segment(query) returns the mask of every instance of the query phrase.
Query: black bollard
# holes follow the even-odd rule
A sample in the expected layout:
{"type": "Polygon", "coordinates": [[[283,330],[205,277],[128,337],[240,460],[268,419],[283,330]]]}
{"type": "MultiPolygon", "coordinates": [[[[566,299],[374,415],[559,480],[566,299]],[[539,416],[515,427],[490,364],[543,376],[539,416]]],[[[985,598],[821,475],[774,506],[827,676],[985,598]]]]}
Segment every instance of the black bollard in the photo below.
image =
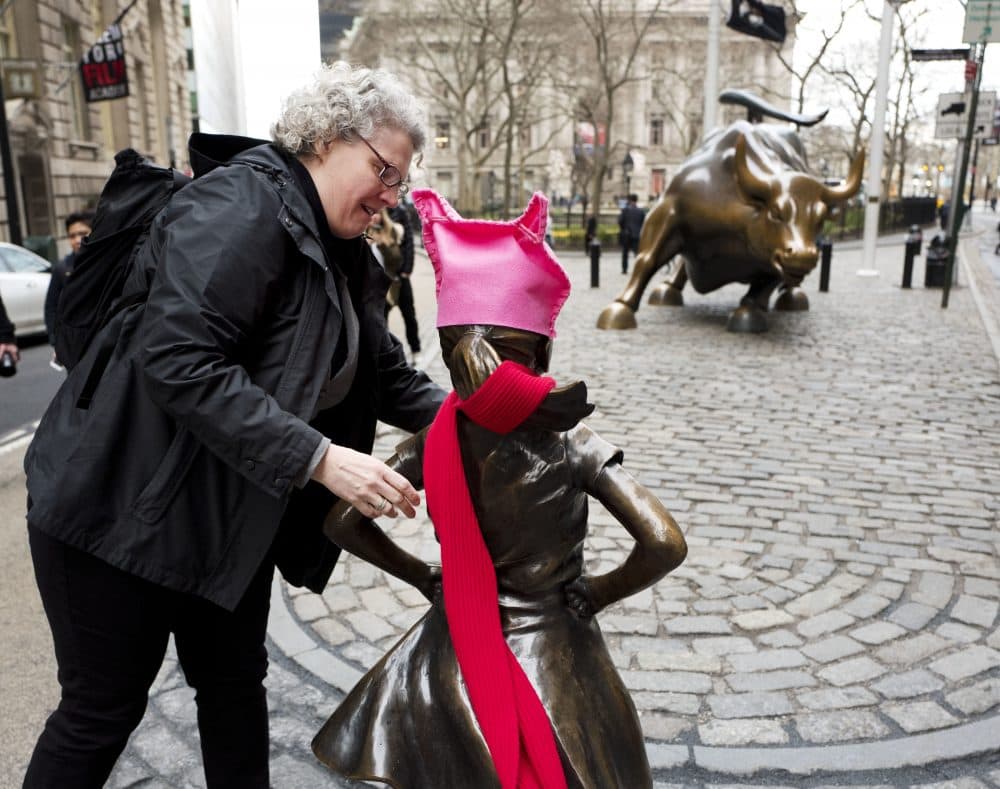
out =
{"type": "Polygon", "coordinates": [[[591,240],[590,247],[591,277],[590,285],[593,289],[599,287],[599,268],[601,252],[600,240],[596,237],[591,240]]]}
{"type": "Polygon", "coordinates": [[[820,278],[819,290],[826,293],[829,289],[830,268],[832,253],[832,241],[824,237],[819,240],[817,244],[820,250],[821,259],[820,278]]]}
{"type": "Polygon", "coordinates": [[[903,274],[901,287],[905,289],[911,288],[911,283],[914,257],[920,254],[922,243],[922,232],[919,226],[913,225],[910,230],[905,240],[905,250],[903,274]]]}

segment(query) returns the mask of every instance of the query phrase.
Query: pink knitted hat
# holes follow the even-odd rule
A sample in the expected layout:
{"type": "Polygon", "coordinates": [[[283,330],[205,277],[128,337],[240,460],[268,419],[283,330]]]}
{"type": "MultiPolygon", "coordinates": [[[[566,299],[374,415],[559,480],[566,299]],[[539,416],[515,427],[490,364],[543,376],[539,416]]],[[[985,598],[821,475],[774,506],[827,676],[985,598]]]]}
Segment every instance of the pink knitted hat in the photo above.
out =
{"type": "Polygon", "coordinates": [[[494,325],[526,330],[555,338],[555,321],[569,294],[570,282],[554,255],[543,240],[547,219],[547,198],[541,193],[535,192],[521,217],[507,222],[462,218],[444,198],[431,189],[415,189],[411,196],[421,218],[424,244],[435,271],[438,306],[437,327],[470,324],[494,325]]]}

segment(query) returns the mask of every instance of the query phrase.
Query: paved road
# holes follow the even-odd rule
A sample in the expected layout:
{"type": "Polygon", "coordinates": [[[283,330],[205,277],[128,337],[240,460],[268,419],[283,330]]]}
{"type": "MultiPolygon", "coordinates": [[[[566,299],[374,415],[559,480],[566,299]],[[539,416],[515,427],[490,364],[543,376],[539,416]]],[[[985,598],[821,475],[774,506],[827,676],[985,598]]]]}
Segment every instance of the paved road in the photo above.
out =
{"type": "Polygon", "coordinates": [[[0,444],[15,433],[36,421],[65,378],[65,374],[50,367],[52,349],[43,339],[34,339],[20,346],[21,358],[17,372],[13,377],[0,380],[0,444]]]}
{"type": "MultiPolygon", "coordinates": [[[[598,408],[588,424],[625,449],[625,466],[668,504],[687,535],[690,551],[686,563],[656,587],[602,613],[601,626],[639,709],[658,786],[1000,786],[1000,536],[1000,350],[999,289],[979,253],[982,236],[965,241],[968,261],[947,310],[940,310],[940,292],[923,289],[920,263],[910,291],[899,289],[903,254],[897,238],[879,246],[879,278],[860,279],[857,244],[835,248],[830,293],[817,293],[815,274],[807,283],[811,312],[770,315],[771,331],[758,337],[728,334],[724,322],[742,293],[735,285],[705,296],[688,292],[684,309],[642,307],[635,332],[598,332],[593,320],[622,284],[615,257],[605,259],[602,288],[589,289],[589,268],[581,255],[564,256],[575,289],[559,323],[552,372],[561,381],[584,377],[598,408]]],[[[348,556],[322,596],[274,584],[270,627],[273,785],[279,788],[361,785],[336,780],[312,761],[307,742],[346,691],[424,610],[420,595],[348,556]]],[[[191,695],[169,659],[151,696],[150,710],[114,776],[113,787],[202,787],[191,695]]],[[[627,536],[603,510],[594,507],[587,555],[594,569],[622,560],[629,547],[627,536]]],[[[427,348],[418,361],[443,383],[446,377],[433,341],[432,277],[426,263],[415,279],[427,348]]],[[[421,518],[391,526],[393,537],[430,558],[436,552],[429,523],[421,518]]],[[[398,436],[385,430],[377,451],[386,457],[398,436]]]]}

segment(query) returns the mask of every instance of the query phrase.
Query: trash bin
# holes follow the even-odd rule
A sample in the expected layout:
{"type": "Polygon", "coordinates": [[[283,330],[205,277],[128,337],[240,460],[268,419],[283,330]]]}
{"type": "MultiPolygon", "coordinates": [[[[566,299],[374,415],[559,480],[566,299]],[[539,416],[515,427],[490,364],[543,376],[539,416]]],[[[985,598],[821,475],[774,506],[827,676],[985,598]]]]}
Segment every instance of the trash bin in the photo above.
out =
{"type": "Polygon", "coordinates": [[[23,247],[37,254],[46,259],[53,265],[58,261],[58,254],[55,236],[49,235],[26,236],[23,241],[23,247]]]}
{"type": "Polygon", "coordinates": [[[947,243],[944,236],[936,234],[929,244],[925,256],[925,273],[924,288],[939,287],[944,287],[945,282],[948,253],[947,243]]]}

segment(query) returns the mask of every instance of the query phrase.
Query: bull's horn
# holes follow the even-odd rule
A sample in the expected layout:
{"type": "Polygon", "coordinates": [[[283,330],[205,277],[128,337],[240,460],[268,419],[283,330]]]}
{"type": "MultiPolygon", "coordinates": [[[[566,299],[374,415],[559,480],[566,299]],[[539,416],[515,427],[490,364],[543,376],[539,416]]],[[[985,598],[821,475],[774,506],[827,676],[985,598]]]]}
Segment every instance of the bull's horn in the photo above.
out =
{"type": "Polygon", "coordinates": [[[827,204],[844,201],[855,195],[860,189],[865,159],[865,153],[863,148],[856,156],[851,165],[847,178],[843,184],[835,188],[824,185],[822,198],[827,204]]]}
{"type": "Polygon", "coordinates": [[[734,165],[738,183],[745,193],[751,197],[765,200],[769,198],[771,193],[770,184],[752,173],[748,167],[746,151],[746,138],[742,133],[737,136],[735,143],[734,165]]]}

